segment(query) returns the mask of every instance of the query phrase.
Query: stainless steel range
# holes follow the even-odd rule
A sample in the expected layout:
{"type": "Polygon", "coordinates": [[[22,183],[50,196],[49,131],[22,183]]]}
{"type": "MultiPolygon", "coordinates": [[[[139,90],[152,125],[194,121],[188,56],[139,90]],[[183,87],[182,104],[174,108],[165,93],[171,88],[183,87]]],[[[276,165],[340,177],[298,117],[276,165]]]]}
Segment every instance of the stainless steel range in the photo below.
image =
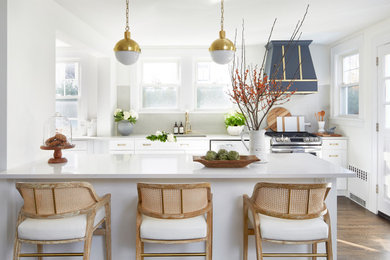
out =
{"type": "Polygon", "coordinates": [[[270,142],[271,146],[271,153],[309,153],[321,157],[321,152],[322,142],[321,138],[313,134],[306,132],[268,132],[265,134],[271,138],[270,142]]]}

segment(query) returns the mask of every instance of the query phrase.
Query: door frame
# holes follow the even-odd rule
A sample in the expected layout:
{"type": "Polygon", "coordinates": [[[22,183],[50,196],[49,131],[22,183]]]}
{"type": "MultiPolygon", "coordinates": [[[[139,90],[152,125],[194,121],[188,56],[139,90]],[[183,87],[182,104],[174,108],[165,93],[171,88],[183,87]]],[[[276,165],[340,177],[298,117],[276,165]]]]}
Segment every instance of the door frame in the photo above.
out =
{"type": "MultiPolygon", "coordinates": [[[[384,122],[380,122],[384,119],[380,117],[386,112],[380,110],[383,109],[383,104],[380,95],[384,91],[379,92],[379,90],[384,90],[381,88],[385,87],[383,84],[381,72],[383,73],[384,68],[380,69],[384,64],[379,52],[379,48],[385,48],[387,47],[390,51],[390,42],[388,42],[377,47],[377,57],[379,58],[379,62],[377,62],[377,89],[376,87],[377,95],[377,104],[376,108],[377,116],[377,121],[379,124],[379,131],[376,131],[377,143],[376,141],[377,147],[377,151],[376,156],[377,162],[376,166],[377,172],[377,186],[380,190],[377,190],[377,213],[379,213],[380,197],[384,195],[383,192],[384,192],[383,187],[383,183],[380,183],[381,179],[383,182],[383,172],[384,168],[378,165],[383,164],[383,155],[382,155],[384,147],[380,143],[384,137],[384,132],[382,132],[384,122]]],[[[386,216],[390,216],[389,212],[384,212],[382,209],[381,213],[386,216]]]]}
{"type": "Polygon", "coordinates": [[[379,187],[379,148],[378,144],[379,140],[379,132],[376,131],[376,125],[379,121],[379,106],[378,102],[379,96],[379,90],[378,92],[380,82],[379,81],[379,66],[376,65],[376,57],[379,57],[379,47],[383,46],[390,43],[390,30],[386,31],[386,32],[379,34],[375,37],[373,37],[372,43],[370,63],[372,62],[373,65],[370,74],[374,76],[373,83],[372,94],[370,102],[374,105],[372,106],[371,121],[371,125],[370,129],[372,134],[371,133],[372,147],[372,162],[371,164],[372,176],[370,184],[369,197],[369,201],[367,205],[369,210],[377,214],[378,213],[379,199],[379,193],[377,193],[377,184],[379,187]]]}

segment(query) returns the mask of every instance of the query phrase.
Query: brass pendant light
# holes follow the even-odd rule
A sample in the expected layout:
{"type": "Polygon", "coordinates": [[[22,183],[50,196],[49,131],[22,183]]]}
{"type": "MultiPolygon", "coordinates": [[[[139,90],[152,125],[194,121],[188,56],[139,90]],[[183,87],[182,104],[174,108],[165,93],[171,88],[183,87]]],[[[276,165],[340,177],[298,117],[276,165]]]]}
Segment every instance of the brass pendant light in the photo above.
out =
{"type": "Polygon", "coordinates": [[[211,57],[212,57],[213,61],[219,64],[226,64],[228,63],[233,59],[236,48],[233,43],[233,42],[226,38],[226,34],[224,30],[224,0],[221,0],[221,30],[219,33],[219,39],[215,40],[211,45],[209,49],[211,57]]]}
{"type": "Polygon", "coordinates": [[[126,25],[124,35],[124,39],[118,41],[114,48],[115,55],[117,60],[121,63],[125,65],[130,65],[136,63],[138,59],[141,52],[141,50],[139,46],[136,41],[135,41],[130,38],[129,23],[129,0],[126,0],[126,25]]]}

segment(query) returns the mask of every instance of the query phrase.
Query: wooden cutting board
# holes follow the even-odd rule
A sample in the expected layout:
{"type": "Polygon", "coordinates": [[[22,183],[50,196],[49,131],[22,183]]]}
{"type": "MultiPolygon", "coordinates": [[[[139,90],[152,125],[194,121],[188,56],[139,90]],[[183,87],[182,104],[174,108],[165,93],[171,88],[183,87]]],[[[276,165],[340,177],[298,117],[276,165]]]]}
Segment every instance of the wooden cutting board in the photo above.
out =
{"type": "Polygon", "coordinates": [[[274,131],[277,131],[277,117],[291,116],[291,113],[286,109],[282,107],[278,107],[271,109],[272,110],[268,113],[267,120],[267,125],[268,125],[266,129],[270,129],[269,128],[274,131]]]}

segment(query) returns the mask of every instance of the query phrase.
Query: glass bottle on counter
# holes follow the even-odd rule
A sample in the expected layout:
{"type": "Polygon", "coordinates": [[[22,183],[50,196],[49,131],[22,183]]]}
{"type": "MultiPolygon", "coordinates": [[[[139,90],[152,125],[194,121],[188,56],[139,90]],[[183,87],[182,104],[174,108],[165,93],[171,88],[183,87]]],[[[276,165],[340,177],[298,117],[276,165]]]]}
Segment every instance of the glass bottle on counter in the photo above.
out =
{"type": "Polygon", "coordinates": [[[179,134],[184,134],[184,128],[182,122],[180,122],[179,130],[179,134]]]}
{"type": "Polygon", "coordinates": [[[173,134],[177,134],[175,135],[179,134],[179,128],[177,124],[177,123],[176,121],[173,129],[173,134]]]}

